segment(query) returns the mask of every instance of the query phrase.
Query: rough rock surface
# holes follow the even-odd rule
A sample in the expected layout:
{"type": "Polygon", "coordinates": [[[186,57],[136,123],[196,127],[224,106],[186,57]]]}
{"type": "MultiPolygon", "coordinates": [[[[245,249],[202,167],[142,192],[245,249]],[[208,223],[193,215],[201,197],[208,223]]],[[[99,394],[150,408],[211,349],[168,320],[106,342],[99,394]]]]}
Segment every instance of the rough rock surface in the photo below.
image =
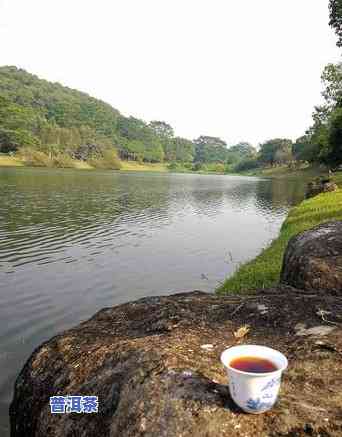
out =
{"type": "Polygon", "coordinates": [[[290,240],[285,253],[281,277],[282,282],[303,290],[328,290],[342,295],[342,221],[336,221],[320,225],[294,237],[290,240]]]}
{"type": "Polygon", "coordinates": [[[328,182],[324,184],[323,185],[323,192],[333,192],[338,190],[338,185],[336,183],[332,182],[328,182]]]}
{"type": "Polygon", "coordinates": [[[342,436],[342,298],[324,293],[308,294],[283,285],[252,296],[238,296],[221,297],[200,292],[185,293],[167,297],[149,298],[102,310],[88,321],[51,339],[36,350],[26,364],[16,382],[14,398],[10,409],[12,437],[75,437],[98,436],[126,437],[135,436],[158,437],[213,437],[342,436]],[[233,403],[228,393],[226,375],[218,357],[224,349],[238,343],[264,344],[278,349],[287,355],[290,365],[284,377],[279,401],[271,411],[260,415],[243,414],[233,403]],[[99,395],[99,414],[50,415],[49,395],[99,395]],[[234,335],[242,325],[250,325],[250,332],[244,337],[238,338],[234,335]]]}
{"type": "Polygon", "coordinates": [[[306,198],[310,198],[315,196],[321,193],[333,192],[338,190],[338,188],[337,184],[333,182],[328,178],[329,179],[317,180],[319,181],[310,182],[307,187],[306,194],[306,198]]]}

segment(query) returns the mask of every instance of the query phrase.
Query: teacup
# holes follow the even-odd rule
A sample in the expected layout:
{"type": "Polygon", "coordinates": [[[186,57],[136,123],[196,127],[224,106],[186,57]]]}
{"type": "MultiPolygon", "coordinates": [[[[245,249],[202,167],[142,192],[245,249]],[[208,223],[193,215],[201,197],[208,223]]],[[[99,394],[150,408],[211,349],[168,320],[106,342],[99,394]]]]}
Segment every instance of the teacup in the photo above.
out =
{"type": "Polygon", "coordinates": [[[281,376],[283,371],[287,368],[288,362],[286,357],[278,351],[265,346],[251,345],[242,345],[229,348],[224,351],[221,356],[221,360],[226,369],[228,375],[229,389],[232,398],[237,405],[243,410],[248,413],[259,414],[271,409],[276,402],[281,382],[281,376]],[[245,358],[243,357],[253,357],[270,361],[276,370],[263,373],[246,372],[230,366],[234,360],[245,358]]]}

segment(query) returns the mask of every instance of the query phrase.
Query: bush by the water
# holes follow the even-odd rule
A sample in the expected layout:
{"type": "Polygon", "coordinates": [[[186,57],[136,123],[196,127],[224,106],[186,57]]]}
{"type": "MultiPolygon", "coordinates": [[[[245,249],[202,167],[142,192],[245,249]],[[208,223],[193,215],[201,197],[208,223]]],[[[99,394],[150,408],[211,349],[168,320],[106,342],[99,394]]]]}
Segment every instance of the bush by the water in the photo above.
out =
{"type": "Polygon", "coordinates": [[[41,167],[51,167],[52,165],[52,161],[49,157],[48,155],[43,152],[28,147],[26,148],[21,148],[18,152],[18,154],[19,158],[23,160],[28,166],[41,167]]]}
{"type": "Polygon", "coordinates": [[[234,168],[234,171],[239,172],[240,172],[257,169],[260,165],[257,159],[247,159],[249,160],[242,161],[237,164],[234,168]]]}
{"type": "Polygon", "coordinates": [[[168,170],[173,171],[181,172],[185,172],[192,171],[193,167],[193,164],[190,162],[180,162],[174,161],[167,165],[168,170]]]}
{"type": "Polygon", "coordinates": [[[208,164],[207,165],[207,171],[211,172],[220,173],[224,173],[225,171],[225,165],[222,163],[212,163],[208,164]]]}
{"type": "Polygon", "coordinates": [[[225,171],[225,166],[223,163],[217,162],[210,163],[196,162],[192,167],[192,171],[207,172],[224,173],[225,171]]]}
{"type": "Polygon", "coordinates": [[[20,159],[24,161],[26,165],[36,167],[47,167],[70,168],[75,168],[75,161],[68,155],[64,153],[60,153],[55,156],[50,157],[45,153],[41,151],[32,148],[26,147],[27,148],[22,148],[18,151],[17,155],[20,159]]]}
{"type": "Polygon", "coordinates": [[[65,168],[75,168],[75,162],[70,156],[66,154],[60,153],[52,159],[52,163],[54,167],[65,168]]]}
{"type": "Polygon", "coordinates": [[[181,163],[175,162],[170,162],[172,163],[168,164],[167,168],[171,171],[178,171],[183,170],[183,165],[182,167],[181,163]]]}
{"type": "Polygon", "coordinates": [[[88,163],[92,166],[99,169],[105,169],[120,170],[122,166],[121,162],[116,153],[114,150],[106,150],[102,152],[102,156],[95,157],[88,159],[88,163]]]}

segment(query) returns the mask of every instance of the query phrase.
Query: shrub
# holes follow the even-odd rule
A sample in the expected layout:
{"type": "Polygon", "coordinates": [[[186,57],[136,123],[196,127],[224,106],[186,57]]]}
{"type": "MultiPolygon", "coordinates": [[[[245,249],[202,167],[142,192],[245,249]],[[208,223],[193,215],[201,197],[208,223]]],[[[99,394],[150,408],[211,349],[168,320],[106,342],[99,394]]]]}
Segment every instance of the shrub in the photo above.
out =
{"type": "Polygon", "coordinates": [[[225,172],[225,168],[224,164],[220,163],[216,163],[213,169],[213,171],[217,172],[218,173],[223,173],[225,172]]]}
{"type": "Polygon", "coordinates": [[[167,168],[170,170],[177,170],[179,166],[177,162],[170,162],[172,163],[168,164],[167,168]]]}
{"type": "Polygon", "coordinates": [[[23,148],[21,148],[18,152],[18,156],[25,161],[25,162],[28,166],[41,167],[51,167],[52,165],[52,160],[43,152],[27,147],[23,148]]]}
{"type": "Polygon", "coordinates": [[[13,152],[17,151],[20,147],[26,147],[37,146],[39,143],[38,139],[29,132],[23,129],[19,129],[13,130],[0,127],[0,152],[6,153],[13,152]]]}
{"type": "Polygon", "coordinates": [[[259,167],[259,162],[255,159],[250,159],[239,162],[234,169],[236,172],[240,172],[244,171],[253,170],[259,167]]]}
{"type": "Polygon", "coordinates": [[[75,168],[75,162],[69,155],[61,153],[59,154],[53,158],[52,162],[54,167],[65,168],[75,168]]]}
{"type": "Polygon", "coordinates": [[[120,159],[119,159],[115,150],[105,150],[100,157],[96,156],[89,159],[88,162],[90,165],[96,168],[103,169],[107,169],[120,170],[122,166],[120,159]]]}
{"type": "Polygon", "coordinates": [[[197,162],[193,164],[192,169],[194,171],[206,171],[207,169],[207,168],[204,164],[200,162],[197,162]]]}

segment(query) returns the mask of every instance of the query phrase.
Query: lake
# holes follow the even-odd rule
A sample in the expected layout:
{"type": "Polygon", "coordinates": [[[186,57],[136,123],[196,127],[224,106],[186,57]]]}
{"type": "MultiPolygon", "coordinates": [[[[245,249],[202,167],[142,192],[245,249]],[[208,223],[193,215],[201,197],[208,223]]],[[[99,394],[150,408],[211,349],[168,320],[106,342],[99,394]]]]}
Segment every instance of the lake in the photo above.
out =
{"type": "Polygon", "coordinates": [[[210,292],[242,263],[256,256],[277,234],[289,208],[303,198],[303,184],[295,181],[274,180],[233,176],[155,173],[128,173],[18,168],[2,168],[0,172],[0,419],[0,436],[8,435],[8,410],[15,378],[27,358],[41,342],[93,315],[99,309],[146,296],[161,295],[198,289],[210,292]]]}

